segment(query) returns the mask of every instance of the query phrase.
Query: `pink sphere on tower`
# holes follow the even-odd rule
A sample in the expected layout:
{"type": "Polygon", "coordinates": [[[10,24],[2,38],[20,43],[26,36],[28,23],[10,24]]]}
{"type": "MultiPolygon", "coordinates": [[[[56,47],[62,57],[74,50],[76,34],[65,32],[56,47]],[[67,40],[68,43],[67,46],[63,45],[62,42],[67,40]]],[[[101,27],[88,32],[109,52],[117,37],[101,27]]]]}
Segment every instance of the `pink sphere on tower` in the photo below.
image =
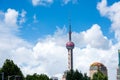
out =
{"type": "Polygon", "coordinates": [[[74,47],[74,43],[70,41],[66,43],[66,48],[69,49],[73,49],[74,47]]]}

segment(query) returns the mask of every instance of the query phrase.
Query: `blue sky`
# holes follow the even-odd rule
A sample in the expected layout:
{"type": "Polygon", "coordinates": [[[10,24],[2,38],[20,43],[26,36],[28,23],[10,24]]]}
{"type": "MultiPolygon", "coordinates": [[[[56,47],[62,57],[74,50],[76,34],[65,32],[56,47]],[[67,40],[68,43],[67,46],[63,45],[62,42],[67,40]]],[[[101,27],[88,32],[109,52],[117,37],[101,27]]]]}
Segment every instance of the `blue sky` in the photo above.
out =
{"type": "MultiPolygon", "coordinates": [[[[20,12],[22,11],[20,10],[24,10],[27,12],[26,17],[26,21],[25,23],[21,25],[20,32],[19,36],[27,40],[32,42],[37,40],[40,37],[42,37],[49,34],[53,34],[55,32],[56,28],[56,26],[58,26],[62,28],[65,25],[67,28],[69,24],[69,20],[68,19],[70,15],[73,32],[74,31],[78,32],[86,30],[91,27],[91,25],[95,24],[96,23],[100,25],[102,30],[105,35],[111,37],[112,33],[111,34],[109,30],[110,28],[110,22],[107,18],[103,17],[101,17],[99,12],[96,7],[97,3],[101,1],[99,0],[90,1],[86,0],[79,0],[74,3],[71,1],[66,4],[61,0],[54,0],[54,2],[52,3],[45,3],[48,5],[39,5],[39,4],[34,6],[30,0],[19,0],[21,1],[15,0],[11,1],[7,0],[0,0],[1,5],[0,6],[0,10],[5,11],[9,8],[15,9],[16,10],[20,12]],[[33,18],[34,14],[36,17],[37,21],[36,23],[32,22],[34,21],[33,18]]],[[[108,6],[109,5],[119,0],[109,0],[108,2],[108,6]]]]}
{"type": "Polygon", "coordinates": [[[91,63],[96,62],[101,62],[107,67],[108,71],[109,80],[115,80],[116,78],[116,70],[118,66],[118,52],[117,52],[120,47],[120,33],[119,35],[120,29],[120,1],[118,0],[91,0],[93,1],[87,0],[0,0],[0,68],[5,60],[6,59],[12,59],[21,69],[25,76],[27,74],[40,73],[38,74],[44,73],[48,74],[51,78],[51,76],[55,76],[59,77],[59,80],[62,76],[64,71],[67,70],[67,50],[65,46],[65,45],[68,40],[68,34],[69,18],[71,19],[72,31],[72,40],[75,44],[74,53],[74,69],[78,69],[78,70],[88,74],[89,76],[89,67],[91,63]]]}

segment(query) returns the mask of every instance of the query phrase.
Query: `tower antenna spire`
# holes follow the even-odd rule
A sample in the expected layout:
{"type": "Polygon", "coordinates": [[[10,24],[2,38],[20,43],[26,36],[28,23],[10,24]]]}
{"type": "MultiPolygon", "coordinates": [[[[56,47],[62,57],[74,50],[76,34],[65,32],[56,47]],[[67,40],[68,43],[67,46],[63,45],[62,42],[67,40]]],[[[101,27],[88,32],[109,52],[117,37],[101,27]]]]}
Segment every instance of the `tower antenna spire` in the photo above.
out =
{"type": "Polygon", "coordinates": [[[71,27],[71,20],[69,16],[69,41],[71,41],[71,32],[72,34],[71,27]]]}

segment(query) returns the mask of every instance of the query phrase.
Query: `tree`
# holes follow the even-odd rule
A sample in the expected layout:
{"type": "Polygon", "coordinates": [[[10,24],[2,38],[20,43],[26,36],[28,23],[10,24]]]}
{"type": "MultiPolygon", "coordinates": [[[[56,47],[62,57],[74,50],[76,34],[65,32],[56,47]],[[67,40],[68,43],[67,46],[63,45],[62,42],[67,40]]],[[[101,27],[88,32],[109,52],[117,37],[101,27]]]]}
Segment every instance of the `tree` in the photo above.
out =
{"type": "Polygon", "coordinates": [[[12,80],[16,77],[20,77],[21,79],[22,80],[24,79],[23,75],[19,67],[15,64],[14,63],[12,60],[6,59],[6,62],[5,60],[4,64],[1,69],[1,72],[4,72],[4,79],[7,80],[8,80],[8,77],[11,78],[9,80],[12,80]]]}
{"type": "Polygon", "coordinates": [[[0,80],[2,80],[2,72],[0,67],[0,80]]]}
{"type": "Polygon", "coordinates": [[[49,77],[47,75],[43,74],[42,73],[39,77],[39,80],[49,80],[49,77]]]}
{"type": "Polygon", "coordinates": [[[98,70],[98,72],[97,72],[93,75],[93,79],[91,80],[108,80],[108,77],[102,73],[102,72],[98,70]]]}
{"type": "Polygon", "coordinates": [[[32,74],[34,75],[28,75],[26,76],[26,80],[49,80],[49,77],[48,76],[44,74],[40,74],[40,75],[36,73],[32,74]]]}
{"type": "Polygon", "coordinates": [[[83,80],[83,74],[77,70],[76,70],[74,74],[74,80],[83,80]]]}
{"type": "Polygon", "coordinates": [[[74,70],[71,70],[67,72],[66,80],[73,80],[74,72],[74,70]]]}
{"type": "Polygon", "coordinates": [[[84,80],[90,80],[90,76],[89,78],[85,72],[83,79],[84,80]]]}
{"type": "Polygon", "coordinates": [[[86,75],[88,74],[84,74],[84,75],[80,72],[78,70],[74,71],[75,70],[71,70],[67,72],[66,80],[90,80],[88,76],[86,75]]]}

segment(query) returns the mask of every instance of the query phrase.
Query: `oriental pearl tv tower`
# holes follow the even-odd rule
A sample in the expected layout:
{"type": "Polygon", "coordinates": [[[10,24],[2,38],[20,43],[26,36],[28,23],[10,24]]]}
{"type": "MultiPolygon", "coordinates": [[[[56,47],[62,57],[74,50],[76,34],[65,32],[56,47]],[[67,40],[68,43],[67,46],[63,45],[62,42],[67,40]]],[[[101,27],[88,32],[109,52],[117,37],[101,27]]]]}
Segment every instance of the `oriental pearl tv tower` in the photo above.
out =
{"type": "Polygon", "coordinates": [[[71,32],[72,34],[71,27],[71,23],[69,26],[69,41],[66,43],[66,47],[68,51],[68,70],[72,70],[73,68],[73,52],[74,44],[71,40],[71,32]]]}

